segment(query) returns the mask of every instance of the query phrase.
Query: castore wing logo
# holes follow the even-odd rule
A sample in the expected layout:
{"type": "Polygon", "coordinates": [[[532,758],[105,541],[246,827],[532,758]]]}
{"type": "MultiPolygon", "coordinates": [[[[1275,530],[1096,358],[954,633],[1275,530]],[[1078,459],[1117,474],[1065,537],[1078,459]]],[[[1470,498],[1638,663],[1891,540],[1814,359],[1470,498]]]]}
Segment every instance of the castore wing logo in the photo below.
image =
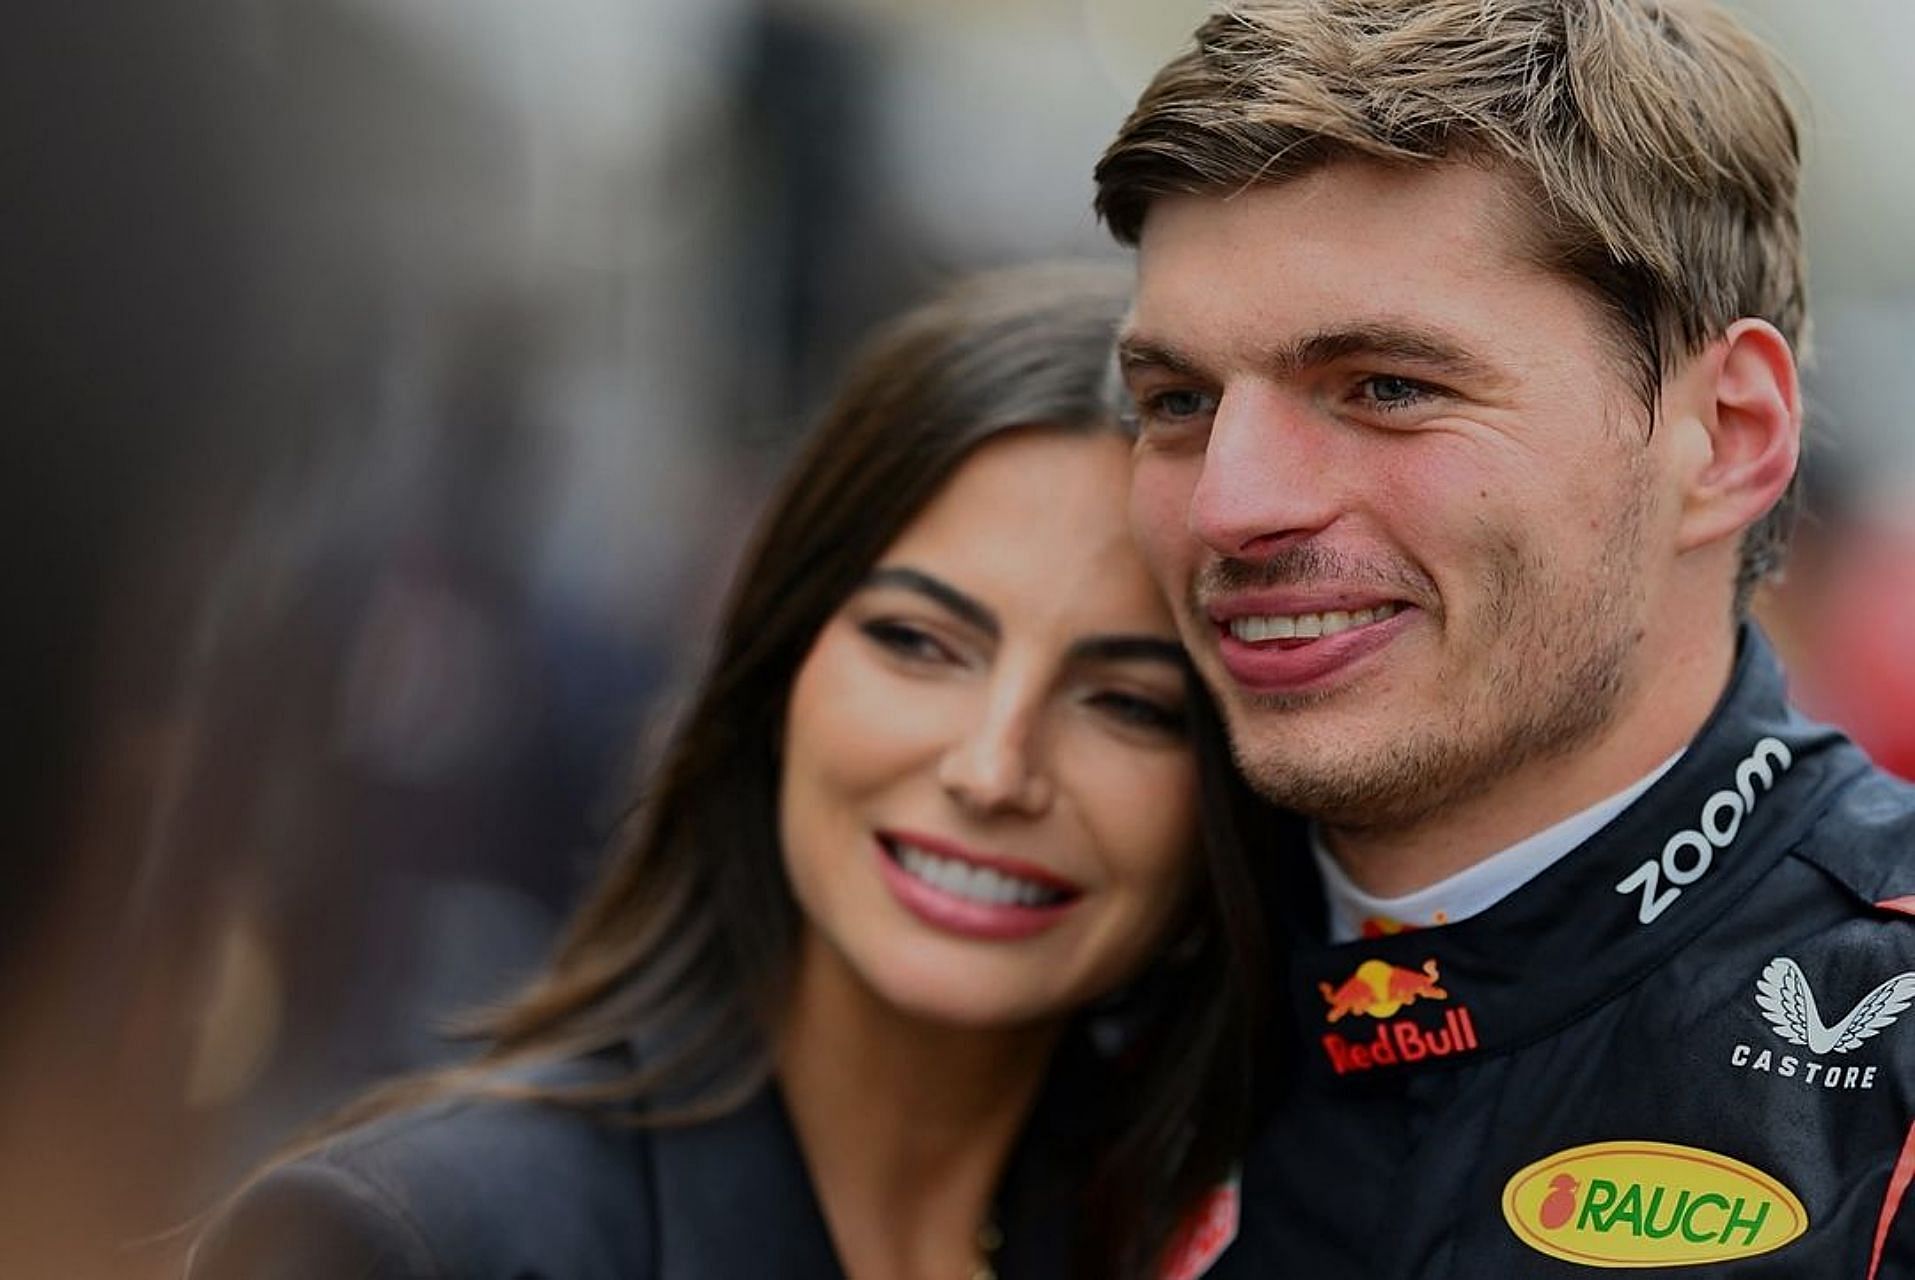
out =
{"type": "Polygon", "coordinates": [[[1807,1048],[1812,1054],[1847,1053],[1895,1023],[1915,999],[1915,972],[1902,973],[1880,984],[1832,1026],[1824,1025],[1813,993],[1801,968],[1789,957],[1773,957],[1757,982],[1757,1005],[1777,1035],[1789,1043],[1807,1048]]]}

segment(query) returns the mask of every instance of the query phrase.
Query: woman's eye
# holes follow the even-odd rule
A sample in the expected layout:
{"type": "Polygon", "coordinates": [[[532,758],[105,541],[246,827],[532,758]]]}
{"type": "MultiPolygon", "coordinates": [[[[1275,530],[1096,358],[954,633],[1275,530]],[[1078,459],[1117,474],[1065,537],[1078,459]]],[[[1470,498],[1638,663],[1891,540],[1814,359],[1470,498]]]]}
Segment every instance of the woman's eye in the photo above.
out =
{"type": "Polygon", "coordinates": [[[1120,723],[1170,736],[1182,736],[1187,732],[1188,722],[1184,707],[1165,703],[1144,696],[1114,691],[1103,691],[1092,696],[1090,703],[1120,723]]]}
{"type": "Polygon", "coordinates": [[[861,631],[881,647],[898,656],[921,661],[945,661],[952,657],[950,651],[928,632],[910,624],[893,620],[879,619],[861,623],[861,631]]]}

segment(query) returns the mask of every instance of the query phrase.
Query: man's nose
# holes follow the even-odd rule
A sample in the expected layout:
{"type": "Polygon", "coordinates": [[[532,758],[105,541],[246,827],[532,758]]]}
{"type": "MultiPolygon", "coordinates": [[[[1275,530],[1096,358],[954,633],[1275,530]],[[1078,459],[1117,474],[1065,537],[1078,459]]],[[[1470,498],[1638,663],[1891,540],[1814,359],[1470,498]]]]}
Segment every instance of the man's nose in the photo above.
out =
{"type": "Polygon", "coordinates": [[[1048,809],[1056,790],[1045,758],[1039,709],[1019,693],[999,690],[967,730],[956,737],[940,761],[937,779],[949,795],[965,808],[981,815],[1012,813],[1035,817],[1048,809]]]}
{"type": "Polygon", "coordinates": [[[1188,519],[1191,532],[1212,550],[1226,557],[1249,558],[1267,555],[1320,532],[1337,517],[1330,425],[1317,421],[1308,406],[1283,393],[1265,388],[1232,388],[1219,401],[1206,446],[1201,473],[1191,497],[1188,519]]]}

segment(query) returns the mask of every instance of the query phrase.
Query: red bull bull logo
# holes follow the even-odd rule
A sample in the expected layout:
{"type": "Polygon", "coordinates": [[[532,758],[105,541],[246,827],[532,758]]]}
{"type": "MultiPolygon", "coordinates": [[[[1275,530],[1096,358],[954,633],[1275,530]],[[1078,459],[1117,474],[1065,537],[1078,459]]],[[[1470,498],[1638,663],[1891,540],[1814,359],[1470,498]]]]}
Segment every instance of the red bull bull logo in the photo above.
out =
{"type": "Polygon", "coordinates": [[[1339,1075],[1402,1063],[1445,1057],[1477,1048],[1479,1042],[1467,1007],[1458,1006],[1445,1011],[1441,1026],[1431,1028],[1409,1019],[1394,1018],[1401,1010],[1420,1001],[1448,1001],[1449,993],[1441,984],[1436,960],[1427,959],[1419,969],[1404,968],[1376,959],[1364,961],[1349,979],[1338,985],[1319,983],[1319,989],[1328,1007],[1326,1019],[1331,1025],[1357,1015],[1383,1021],[1371,1038],[1352,1040],[1338,1033],[1325,1034],[1322,1041],[1334,1069],[1339,1075]]]}
{"type": "MultiPolygon", "coordinates": [[[[1365,940],[1373,940],[1402,933],[1417,931],[1420,926],[1395,919],[1388,916],[1377,915],[1364,918],[1358,925],[1358,936],[1365,940]]],[[[1440,912],[1435,923],[1445,923],[1440,912]]]]}
{"type": "Polygon", "coordinates": [[[1329,1007],[1327,1019],[1332,1025],[1345,1016],[1358,1014],[1380,1019],[1391,1017],[1404,1007],[1420,999],[1445,1000],[1448,993],[1438,985],[1439,975],[1434,958],[1425,961],[1420,971],[1402,968],[1374,958],[1363,962],[1351,978],[1334,988],[1329,983],[1319,983],[1319,988],[1329,1007]]]}

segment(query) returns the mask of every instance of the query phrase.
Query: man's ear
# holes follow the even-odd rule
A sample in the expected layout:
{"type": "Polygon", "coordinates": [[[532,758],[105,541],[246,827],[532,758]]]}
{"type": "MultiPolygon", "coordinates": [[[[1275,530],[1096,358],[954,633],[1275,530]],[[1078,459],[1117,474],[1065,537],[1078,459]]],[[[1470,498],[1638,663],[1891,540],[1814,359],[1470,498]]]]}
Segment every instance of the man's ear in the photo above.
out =
{"type": "Polygon", "coordinates": [[[1743,319],[1736,322],[1698,358],[1684,389],[1689,427],[1684,449],[1682,508],[1678,534],[1679,549],[1686,551],[1731,537],[1757,522],[1780,498],[1795,472],[1799,456],[1802,416],[1797,369],[1788,342],[1770,323],[1759,319],[1743,319]]]}

